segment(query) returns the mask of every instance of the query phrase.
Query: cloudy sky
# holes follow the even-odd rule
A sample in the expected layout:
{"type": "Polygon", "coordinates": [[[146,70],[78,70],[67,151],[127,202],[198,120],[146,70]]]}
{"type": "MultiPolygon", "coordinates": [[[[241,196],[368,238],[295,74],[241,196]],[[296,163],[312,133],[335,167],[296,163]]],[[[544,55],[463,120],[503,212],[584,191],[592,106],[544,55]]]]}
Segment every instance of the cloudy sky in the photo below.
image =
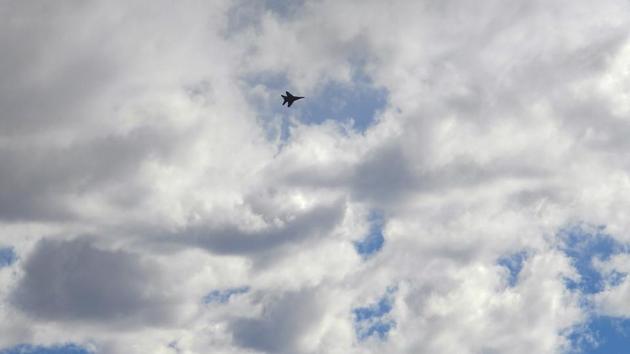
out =
{"type": "Polygon", "coordinates": [[[0,354],[403,353],[616,353],[630,344],[630,177],[630,5],[626,0],[491,0],[386,0],[38,1],[0,0],[0,354]],[[285,89],[306,98],[287,108],[280,105],[285,89]]]}

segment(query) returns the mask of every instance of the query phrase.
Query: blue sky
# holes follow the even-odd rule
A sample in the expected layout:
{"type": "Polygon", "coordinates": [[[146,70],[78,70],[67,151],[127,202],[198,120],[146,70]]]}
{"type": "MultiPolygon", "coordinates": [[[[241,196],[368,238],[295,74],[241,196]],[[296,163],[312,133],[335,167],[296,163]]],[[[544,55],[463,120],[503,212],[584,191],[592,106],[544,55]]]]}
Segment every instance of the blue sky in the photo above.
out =
{"type": "Polygon", "coordinates": [[[582,303],[589,315],[585,323],[577,327],[569,337],[578,352],[589,353],[623,353],[630,345],[630,320],[625,318],[599,315],[591,310],[593,305],[589,296],[601,292],[608,286],[616,286],[625,278],[626,274],[618,273],[611,282],[607,279],[595,268],[593,263],[596,259],[604,261],[617,254],[628,253],[628,247],[608,234],[605,226],[574,225],[561,230],[558,235],[561,242],[559,247],[569,258],[580,276],[580,280],[566,280],[567,287],[583,297],[582,303]]]}
{"type": "Polygon", "coordinates": [[[272,136],[279,133],[284,141],[289,138],[288,117],[295,115],[302,124],[320,124],[328,120],[335,121],[348,126],[356,132],[363,133],[375,122],[377,115],[385,109],[388,95],[387,90],[377,85],[366,76],[361,70],[357,70],[349,81],[328,81],[311,92],[300,92],[291,87],[286,77],[280,73],[274,72],[264,72],[249,76],[244,80],[245,85],[252,86],[261,85],[267,91],[273,93],[269,102],[260,101],[255,97],[249,98],[260,106],[259,116],[263,121],[268,123],[276,116],[282,117],[281,132],[272,130],[268,133],[272,136]],[[277,103],[282,101],[281,95],[288,91],[297,96],[308,96],[297,102],[290,108],[277,103]]]}
{"type": "Polygon", "coordinates": [[[0,268],[2,267],[6,267],[11,265],[17,260],[17,256],[13,248],[9,247],[3,247],[5,248],[0,248],[0,268]]]}
{"type": "Polygon", "coordinates": [[[527,253],[525,251],[521,251],[504,257],[499,258],[498,264],[508,269],[509,273],[508,283],[511,287],[515,286],[518,280],[518,276],[520,272],[527,257],[527,253]]]}
{"type": "Polygon", "coordinates": [[[366,340],[371,337],[375,337],[381,340],[386,340],[389,332],[396,326],[396,322],[387,315],[392,311],[393,303],[393,297],[396,292],[396,287],[390,287],[380,299],[376,302],[367,306],[354,308],[352,311],[354,318],[354,325],[357,338],[361,341],[366,340]]]}
{"type": "Polygon", "coordinates": [[[387,93],[385,89],[378,87],[363,74],[356,74],[349,83],[337,82],[330,82],[317,91],[317,94],[307,100],[303,100],[298,108],[300,109],[299,116],[302,121],[309,124],[317,124],[329,119],[345,123],[352,121],[352,127],[359,132],[364,132],[369,126],[373,124],[378,112],[383,110],[387,101],[387,93]]]}
{"type": "Polygon", "coordinates": [[[223,304],[229,302],[232,297],[242,294],[246,293],[251,289],[244,285],[243,287],[239,287],[223,289],[219,290],[214,290],[207,294],[203,299],[205,303],[221,303],[223,304]]]}
{"type": "MultiPolygon", "coordinates": [[[[602,225],[593,227],[587,224],[578,224],[560,229],[557,235],[560,250],[569,257],[571,263],[579,275],[579,279],[565,279],[567,288],[579,295],[583,306],[588,315],[586,321],[572,329],[568,335],[572,345],[571,353],[623,353],[630,344],[630,320],[622,317],[602,316],[593,311],[594,307],[591,296],[605,290],[606,286],[616,286],[625,279],[626,274],[616,272],[605,277],[595,266],[593,262],[597,260],[602,261],[608,260],[614,255],[628,252],[628,247],[610,235],[606,233],[606,227],[602,225]]],[[[498,264],[509,270],[508,285],[513,288],[518,282],[519,275],[528,257],[527,251],[521,251],[500,258],[498,264]]]]}
{"type": "Polygon", "coordinates": [[[580,353],[600,354],[607,353],[625,353],[630,343],[630,319],[602,316],[594,316],[588,320],[586,324],[569,337],[577,349],[575,352],[580,353]]]}
{"type": "MultiPolygon", "coordinates": [[[[572,263],[580,275],[580,280],[567,280],[567,286],[584,294],[593,294],[602,291],[605,285],[605,280],[601,273],[595,268],[593,262],[596,259],[607,261],[611,256],[621,253],[628,253],[629,248],[605,232],[605,226],[592,227],[585,229],[579,225],[564,229],[559,232],[559,236],[561,241],[560,249],[570,258],[572,263]]],[[[625,275],[619,274],[619,282],[625,275]]]]}
{"type": "Polygon", "coordinates": [[[75,344],[63,344],[61,345],[47,346],[43,346],[21,345],[6,349],[0,350],[0,354],[92,354],[92,352],[86,349],[75,344]]]}
{"type": "Polygon", "coordinates": [[[373,210],[368,217],[369,229],[368,233],[360,240],[354,242],[355,249],[359,255],[366,259],[381,250],[385,242],[383,234],[384,221],[382,213],[373,210]]]}

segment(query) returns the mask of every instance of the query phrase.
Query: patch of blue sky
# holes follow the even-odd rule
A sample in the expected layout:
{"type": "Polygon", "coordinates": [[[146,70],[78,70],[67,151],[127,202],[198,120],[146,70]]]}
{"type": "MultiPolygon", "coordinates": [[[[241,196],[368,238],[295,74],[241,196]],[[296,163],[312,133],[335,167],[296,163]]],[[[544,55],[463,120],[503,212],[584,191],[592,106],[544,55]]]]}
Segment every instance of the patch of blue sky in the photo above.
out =
{"type": "Polygon", "coordinates": [[[385,108],[388,98],[387,90],[376,86],[367,76],[358,71],[350,82],[341,82],[333,81],[326,84],[312,97],[308,100],[305,99],[299,107],[301,120],[308,124],[319,124],[327,120],[334,120],[351,126],[355,131],[363,133],[374,123],[379,112],[385,108]]]}
{"type": "Polygon", "coordinates": [[[251,289],[247,286],[242,287],[238,287],[219,290],[220,289],[214,290],[207,294],[203,299],[204,303],[208,304],[213,303],[219,303],[223,304],[229,302],[232,297],[246,293],[251,289]]]}
{"type": "Polygon", "coordinates": [[[393,296],[398,288],[391,287],[386,290],[385,295],[374,304],[364,307],[358,307],[352,310],[354,317],[354,321],[355,333],[358,339],[362,341],[375,336],[384,341],[391,329],[395,328],[396,322],[388,316],[393,307],[393,296]]]}
{"type": "Polygon", "coordinates": [[[395,322],[392,320],[379,320],[367,327],[365,330],[357,332],[357,336],[360,340],[364,340],[370,337],[376,336],[381,340],[386,340],[387,336],[391,329],[395,328],[395,322]]]}
{"type": "Polygon", "coordinates": [[[368,218],[370,225],[369,233],[362,239],[354,242],[354,246],[357,253],[366,259],[381,250],[385,241],[383,234],[383,226],[384,222],[382,213],[377,211],[372,211],[368,218]]]}
{"type": "Polygon", "coordinates": [[[519,275],[523,267],[524,263],[527,258],[527,252],[521,251],[499,258],[497,264],[506,268],[509,272],[508,283],[509,287],[513,287],[517,284],[519,275]]]}
{"type": "Polygon", "coordinates": [[[302,123],[312,125],[320,124],[330,120],[339,122],[355,131],[362,133],[375,122],[378,113],[384,109],[387,103],[388,94],[385,89],[377,86],[358,68],[355,74],[350,82],[329,81],[313,92],[299,92],[289,87],[289,83],[285,75],[277,72],[262,72],[249,75],[243,79],[244,85],[253,88],[259,86],[272,95],[264,96],[252,94],[247,98],[257,109],[257,113],[261,121],[267,128],[269,138],[280,137],[281,141],[286,141],[289,137],[289,116],[294,115],[302,123]],[[297,96],[305,96],[305,99],[297,101],[291,107],[283,106],[281,95],[288,91],[297,96]],[[271,97],[269,102],[265,97],[271,97]],[[276,121],[281,118],[280,124],[276,121]]]}
{"type": "Polygon", "coordinates": [[[584,294],[592,294],[602,291],[608,280],[612,280],[613,283],[621,281],[626,274],[620,273],[613,273],[613,279],[608,279],[595,268],[593,261],[597,259],[604,261],[616,254],[628,252],[628,246],[617,241],[610,235],[605,232],[605,226],[590,227],[583,225],[577,225],[561,230],[558,235],[560,239],[560,249],[570,258],[573,265],[580,276],[578,280],[567,279],[566,283],[568,288],[572,290],[577,290],[584,294]]]}
{"type": "Polygon", "coordinates": [[[598,354],[611,353],[628,353],[630,346],[630,319],[605,316],[598,316],[592,318],[585,324],[574,330],[568,337],[571,344],[570,353],[598,354]]]}
{"type": "Polygon", "coordinates": [[[0,268],[10,266],[17,261],[17,256],[13,248],[11,247],[3,247],[5,248],[0,248],[0,268]]]}
{"type": "Polygon", "coordinates": [[[0,350],[0,354],[92,354],[93,352],[85,348],[75,344],[67,344],[51,346],[37,346],[26,344],[23,344],[10,348],[0,350]]]}
{"type": "Polygon", "coordinates": [[[628,253],[630,249],[627,244],[622,243],[606,232],[605,226],[593,226],[585,224],[578,224],[561,230],[558,234],[560,242],[559,247],[570,259],[573,266],[579,275],[579,279],[566,279],[567,288],[579,294],[582,306],[589,316],[585,323],[572,329],[567,336],[571,344],[570,353],[626,353],[630,347],[630,319],[624,318],[597,315],[594,311],[591,300],[592,295],[602,291],[608,286],[615,286],[620,284],[627,275],[618,271],[602,274],[594,265],[594,259],[605,261],[617,254],[628,253]]]}
{"type": "Polygon", "coordinates": [[[625,279],[626,278],[628,274],[614,270],[608,274],[605,280],[608,286],[613,287],[620,285],[625,279]]]}
{"type": "MultiPolygon", "coordinates": [[[[290,90],[289,85],[288,79],[284,73],[273,71],[261,71],[259,72],[250,74],[245,77],[244,81],[248,86],[253,87],[257,85],[260,85],[271,92],[277,93],[278,102],[282,105],[282,100],[280,95],[284,94],[285,90],[290,90]]],[[[298,94],[298,92],[293,92],[294,94],[298,94]]]]}

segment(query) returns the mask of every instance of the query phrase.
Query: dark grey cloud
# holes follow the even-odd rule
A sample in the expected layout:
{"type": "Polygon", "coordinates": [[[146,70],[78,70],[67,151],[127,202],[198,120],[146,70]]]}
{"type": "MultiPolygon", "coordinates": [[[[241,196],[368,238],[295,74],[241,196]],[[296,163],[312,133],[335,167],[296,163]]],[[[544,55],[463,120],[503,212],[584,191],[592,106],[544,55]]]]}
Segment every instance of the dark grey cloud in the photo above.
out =
{"type": "Polygon", "coordinates": [[[71,196],[84,196],[110,186],[112,190],[123,189],[124,198],[116,198],[115,192],[109,194],[112,203],[139,203],[145,190],[143,186],[135,182],[135,174],[147,158],[166,158],[167,153],[177,139],[172,135],[159,129],[143,127],[124,135],[113,135],[72,144],[63,147],[43,146],[35,142],[16,144],[0,150],[0,220],[36,220],[69,219],[73,216],[66,199],[71,196]]]}
{"type": "Polygon", "coordinates": [[[350,185],[354,196],[358,199],[366,199],[374,201],[387,203],[399,199],[414,188],[418,183],[418,174],[414,171],[409,159],[407,159],[399,145],[388,145],[376,150],[367,156],[355,169],[350,185]]]}
{"type": "Polygon", "coordinates": [[[24,264],[24,275],[10,296],[13,304],[31,317],[49,321],[84,321],[92,323],[151,326],[168,322],[173,318],[173,299],[166,295],[169,291],[168,285],[162,281],[156,265],[142,260],[135,254],[120,250],[106,250],[97,248],[86,239],[77,239],[66,241],[43,239],[36,245],[35,249],[24,264]]]}
{"type": "Polygon", "coordinates": [[[259,230],[252,231],[244,230],[237,225],[192,225],[175,234],[161,237],[164,242],[199,247],[218,254],[226,254],[254,256],[274,251],[285,246],[297,246],[312,239],[325,235],[338,225],[345,215],[345,204],[342,200],[329,204],[320,205],[306,211],[279,217],[280,225],[272,222],[267,226],[259,230]]]}
{"type": "Polygon", "coordinates": [[[366,153],[363,159],[354,165],[337,163],[323,166],[311,165],[299,165],[290,170],[281,172],[283,181],[291,185],[313,188],[347,189],[353,199],[368,202],[378,207],[382,207],[402,202],[418,193],[429,193],[456,188],[465,188],[487,184],[503,178],[542,179],[552,176],[552,172],[549,166],[527,154],[517,151],[507,156],[502,156],[483,162],[476,160],[472,154],[462,154],[453,156],[449,161],[441,166],[428,167],[426,160],[430,158],[425,152],[419,151],[416,156],[410,156],[407,147],[397,142],[390,142],[375,147],[366,153]]]}
{"type": "Polygon", "coordinates": [[[260,318],[245,318],[234,321],[231,326],[235,343],[240,346],[268,353],[292,353],[305,352],[300,348],[299,341],[307,332],[321,320],[323,313],[319,310],[322,305],[318,301],[316,293],[307,289],[297,292],[289,292],[276,299],[265,308],[264,312],[260,318]]]}

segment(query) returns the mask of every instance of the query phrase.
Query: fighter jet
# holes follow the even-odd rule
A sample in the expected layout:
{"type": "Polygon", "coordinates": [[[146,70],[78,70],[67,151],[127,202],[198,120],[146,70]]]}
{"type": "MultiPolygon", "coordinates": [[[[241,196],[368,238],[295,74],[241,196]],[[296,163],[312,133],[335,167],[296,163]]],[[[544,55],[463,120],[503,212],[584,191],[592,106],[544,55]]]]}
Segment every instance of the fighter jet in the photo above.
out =
{"type": "Polygon", "coordinates": [[[297,96],[293,96],[290,92],[286,91],[286,95],[281,95],[281,96],[283,99],[284,100],[282,105],[285,105],[283,104],[288,103],[288,108],[289,106],[290,108],[294,101],[304,98],[305,97],[297,96]]]}

